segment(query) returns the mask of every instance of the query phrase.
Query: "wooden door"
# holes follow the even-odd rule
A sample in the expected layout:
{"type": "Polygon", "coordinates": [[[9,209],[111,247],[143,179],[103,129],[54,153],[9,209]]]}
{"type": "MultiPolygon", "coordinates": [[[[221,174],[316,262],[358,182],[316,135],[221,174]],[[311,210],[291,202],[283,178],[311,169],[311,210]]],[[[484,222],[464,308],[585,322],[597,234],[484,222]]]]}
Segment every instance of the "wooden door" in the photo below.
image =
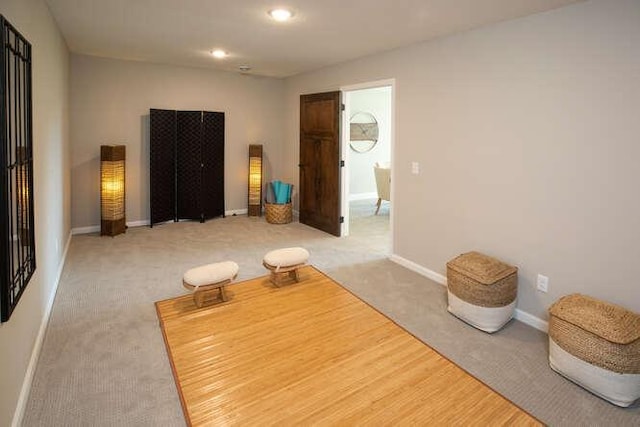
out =
{"type": "Polygon", "coordinates": [[[300,164],[299,181],[300,185],[299,218],[300,222],[334,235],[339,236],[341,231],[340,210],[340,137],[341,92],[332,92],[304,95],[300,96],[300,164]]]}
{"type": "Polygon", "coordinates": [[[150,225],[176,219],[175,207],[176,203],[175,178],[176,154],[176,111],[169,110],[150,109],[150,225]]]}

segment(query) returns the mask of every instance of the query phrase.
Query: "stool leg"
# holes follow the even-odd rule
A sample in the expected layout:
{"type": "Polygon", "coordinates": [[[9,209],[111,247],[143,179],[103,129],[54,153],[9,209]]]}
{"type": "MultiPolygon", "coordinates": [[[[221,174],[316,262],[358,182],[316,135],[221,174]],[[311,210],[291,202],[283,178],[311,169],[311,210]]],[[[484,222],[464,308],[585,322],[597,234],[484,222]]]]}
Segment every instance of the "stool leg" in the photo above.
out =
{"type": "Polygon", "coordinates": [[[220,295],[220,299],[224,302],[228,301],[228,298],[226,293],[225,286],[220,286],[219,290],[220,295]]]}
{"type": "Polygon", "coordinates": [[[201,308],[203,304],[203,300],[204,296],[202,291],[196,291],[193,296],[196,307],[201,308]]]}
{"type": "Polygon", "coordinates": [[[294,281],[297,282],[296,270],[292,270],[288,272],[287,275],[289,279],[294,281]]]}

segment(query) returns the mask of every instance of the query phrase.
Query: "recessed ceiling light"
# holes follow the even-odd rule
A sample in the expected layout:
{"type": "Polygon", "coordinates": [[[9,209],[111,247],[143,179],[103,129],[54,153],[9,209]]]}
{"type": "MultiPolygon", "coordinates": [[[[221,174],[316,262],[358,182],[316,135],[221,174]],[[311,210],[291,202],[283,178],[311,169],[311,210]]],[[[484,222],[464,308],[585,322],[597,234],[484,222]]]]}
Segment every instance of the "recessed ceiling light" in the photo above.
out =
{"type": "Polygon", "coordinates": [[[289,20],[293,15],[293,14],[290,10],[282,8],[277,8],[279,9],[274,9],[270,11],[269,10],[269,15],[275,20],[281,22],[283,22],[289,20]]]}
{"type": "Polygon", "coordinates": [[[227,54],[224,50],[218,49],[216,49],[211,51],[211,55],[215,57],[220,59],[226,57],[227,55],[227,54]]]}

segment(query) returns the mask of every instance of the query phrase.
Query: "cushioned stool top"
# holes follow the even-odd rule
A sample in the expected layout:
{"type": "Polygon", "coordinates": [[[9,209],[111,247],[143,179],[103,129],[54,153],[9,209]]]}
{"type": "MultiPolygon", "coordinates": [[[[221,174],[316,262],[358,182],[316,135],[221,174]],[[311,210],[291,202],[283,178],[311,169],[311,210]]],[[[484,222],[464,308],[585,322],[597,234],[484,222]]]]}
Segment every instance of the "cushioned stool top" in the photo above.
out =
{"type": "Polygon", "coordinates": [[[619,344],[628,344],[640,338],[640,316],[622,307],[580,294],[572,294],[563,297],[552,305],[549,310],[550,314],[594,334],[611,342],[619,344]]]}
{"type": "Polygon", "coordinates": [[[267,264],[274,267],[287,267],[306,263],[309,257],[309,253],[306,249],[299,247],[292,247],[290,248],[286,248],[270,251],[264,257],[263,261],[267,264]]]}
{"type": "Polygon", "coordinates": [[[205,265],[188,270],[183,277],[183,282],[194,287],[208,285],[231,279],[237,275],[239,268],[235,262],[231,261],[224,261],[226,262],[214,263],[205,265]]]}

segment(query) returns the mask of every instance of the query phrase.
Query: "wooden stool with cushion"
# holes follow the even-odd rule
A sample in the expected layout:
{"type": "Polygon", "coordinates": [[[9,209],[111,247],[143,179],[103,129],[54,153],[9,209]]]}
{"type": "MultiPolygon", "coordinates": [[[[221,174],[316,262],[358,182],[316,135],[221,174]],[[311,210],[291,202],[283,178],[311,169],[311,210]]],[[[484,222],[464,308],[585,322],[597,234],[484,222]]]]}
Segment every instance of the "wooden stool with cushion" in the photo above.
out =
{"type": "Polygon", "coordinates": [[[263,259],[263,264],[271,273],[270,280],[274,285],[279,286],[286,280],[290,279],[296,282],[300,280],[298,272],[299,268],[305,265],[309,257],[309,253],[306,249],[299,247],[291,247],[271,251],[266,254],[263,259]]]}
{"type": "Polygon", "coordinates": [[[188,270],[183,277],[183,286],[193,292],[194,302],[198,308],[209,305],[217,300],[214,297],[207,305],[204,300],[212,296],[213,298],[217,292],[219,301],[224,302],[228,300],[225,290],[225,286],[230,283],[237,275],[239,268],[235,262],[231,261],[224,261],[226,262],[214,263],[205,265],[188,270]]]}

